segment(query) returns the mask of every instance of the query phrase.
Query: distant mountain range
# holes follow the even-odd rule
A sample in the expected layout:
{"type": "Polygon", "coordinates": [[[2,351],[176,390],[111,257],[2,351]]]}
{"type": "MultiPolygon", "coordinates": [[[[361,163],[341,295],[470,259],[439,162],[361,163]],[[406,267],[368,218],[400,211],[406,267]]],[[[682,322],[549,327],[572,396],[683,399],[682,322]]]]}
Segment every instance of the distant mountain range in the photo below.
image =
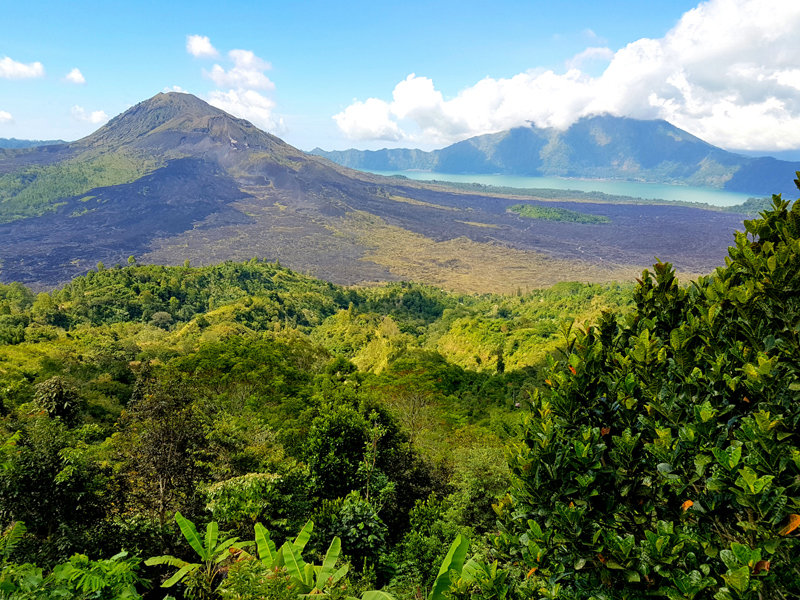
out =
{"type": "Polygon", "coordinates": [[[0,138],[0,148],[14,149],[53,145],[66,144],[67,142],[60,140],[22,140],[14,138],[0,138]]]}
{"type": "MultiPolygon", "coordinates": [[[[337,283],[354,284],[393,280],[414,280],[469,292],[512,292],[568,280],[588,281],[628,280],[658,256],[687,272],[702,273],[719,264],[743,215],[679,206],[616,204],[613,198],[561,191],[559,198],[512,197],[480,190],[460,190],[355,171],[298,150],[283,141],[188,94],[170,93],[157,95],[129,109],[87,137],[72,143],[0,150],[0,281],[19,281],[45,289],[103,264],[108,268],[134,255],[139,262],[162,264],[210,264],[259,256],[337,283]],[[514,207],[522,201],[541,208],[514,207]]],[[[525,163],[499,142],[491,159],[509,165],[525,163]]],[[[473,141],[458,147],[475,150],[474,165],[489,169],[473,141]]],[[[437,154],[439,167],[448,166],[446,150],[437,154]]],[[[530,133],[516,130],[507,136],[510,140],[530,133]]]]}
{"type": "Polygon", "coordinates": [[[423,170],[446,174],[502,174],[520,176],[550,176],[570,178],[607,179],[699,186],[760,195],[782,192],[796,193],[791,184],[796,170],[800,170],[800,162],[783,161],[768,157],[749,157],[722,150],[662,120],[639,120],[605,115],[583,118],[564,131],[529,126],[471,138],[432,152],[404,149],[326,151],[316,148],[311,153],[350,168],[372,170],[423,170]]]}

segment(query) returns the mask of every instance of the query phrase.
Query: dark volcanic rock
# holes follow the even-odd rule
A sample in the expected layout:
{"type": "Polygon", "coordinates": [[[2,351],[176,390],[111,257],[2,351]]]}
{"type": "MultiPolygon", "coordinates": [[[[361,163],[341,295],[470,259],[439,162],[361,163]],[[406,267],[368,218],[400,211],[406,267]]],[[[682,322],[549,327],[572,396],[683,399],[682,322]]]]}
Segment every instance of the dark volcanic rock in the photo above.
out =
{"type": "Polygon", "coordinates": [[[86,194],[68,199],[56,212],[40,217],[0,225],[0,261],[3,279],[43,285],[64,281],[91,268],[100,260],[109,265],[119,262],[124,263],[128,256],[145,253],[154,239],[178,234],[192,228],[194,224],[215,213],[218,223],[251,223],[251,219],[237,210],[227,207],[229,203],[247,197],[220,166],[203,160],[187,158],[172,161],[165,167],[130,184],[92,190],[86,194]]]}

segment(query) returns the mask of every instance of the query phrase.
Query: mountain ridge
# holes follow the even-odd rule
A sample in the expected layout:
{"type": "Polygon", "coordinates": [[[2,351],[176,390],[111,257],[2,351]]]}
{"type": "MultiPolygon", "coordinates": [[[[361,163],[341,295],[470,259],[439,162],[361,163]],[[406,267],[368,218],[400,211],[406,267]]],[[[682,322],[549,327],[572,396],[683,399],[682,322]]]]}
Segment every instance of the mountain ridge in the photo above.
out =
{"type": "Polygon", "coordinates": [[[741,216],[683,207],[580,202],[581,198],[522,198],[526,203],[565,210],[550,213],[599,216],[555,221],[524,217],[510,210],[521,198],[471,190],[467,191],[358,172],[301,151],[280,139],[189,94],[161,93],[128,109],[89,136],[65,145],[0,151],[0,278],[46,289],[93,269],[98,262],[124,264],[132,254],[142,263],[199,265],[261,257],[340,284],[365,284],[382,281],[415,280],[465,292],[504,292],[547,286],[566,280],[601,282],[631,278],[656,255],[675,263],[685,273],[703,273],[718,263],[741,216]]]}
{"type": "Polygon", "coordinates": [[[40,146],[61,145],[69,143],[63,140],[32,140],[12,138],[0,138],[0,149],[18,149],[35,147],[40,146]]]}
{"type": "Polygon", "coordinates": [[[430,152],[408,149],[326,151],[316,148],[310,152],[347,167],[377,170],[423,170],[446,174],[497,174],[540,177],[545,176],[624,180],[708,187],[762,195],[777,192],[794,192],[790,184],[795,171],[800,170],[800,162],[784,161],[769,157],[749,157],[718,148],[664,120],[644,120],[600,115],[581,119],[565,131],[527,126],[473,137],[430,152]]]}

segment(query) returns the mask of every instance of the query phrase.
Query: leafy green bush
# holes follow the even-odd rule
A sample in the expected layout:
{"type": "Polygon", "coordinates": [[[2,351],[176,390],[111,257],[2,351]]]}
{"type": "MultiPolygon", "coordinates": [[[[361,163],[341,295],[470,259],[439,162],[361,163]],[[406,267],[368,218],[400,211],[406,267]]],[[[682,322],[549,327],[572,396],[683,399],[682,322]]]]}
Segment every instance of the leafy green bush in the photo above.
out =
{"type": "Polygon", "coordinates": [[[0,577],[0,598],[11,600],[26,600],[60,598],[67,600],[141,600],[142,596],[137,592],[137,586],[149,588],[149,581],[141,578],[138,574],[141,559],[135,557],[127,558],[127,553],[122,552],[109,559],[101,560],[90,560],[86,555],[78,554],[71,557],[68,562],[55,566],[52,572],[46,575],[42,569],[30,564],[5,564],[0,577]]]}
{"type": "Polygon", "coordinates": [[[725,266],[687,288],[679,286],[670,264],[656,263],[654,275],[645,270],[635,293],[636,311],[620,324],[609,313],[587,329],[565,324],[565,359],[550,362],[547,393],[533,395],[523,437],[506,451],[513,477],[512,494],[495,507],[505,527],[495,546],[509,558],[525,561],[542,593],[567,598],[635,598],[656,594],[670,598],[731,600],[793,597],[800,594],[800,428],[800,203],[790,210],[778,195],[760,219],[745,222],[747,233],[738,233],[725,266]]]}

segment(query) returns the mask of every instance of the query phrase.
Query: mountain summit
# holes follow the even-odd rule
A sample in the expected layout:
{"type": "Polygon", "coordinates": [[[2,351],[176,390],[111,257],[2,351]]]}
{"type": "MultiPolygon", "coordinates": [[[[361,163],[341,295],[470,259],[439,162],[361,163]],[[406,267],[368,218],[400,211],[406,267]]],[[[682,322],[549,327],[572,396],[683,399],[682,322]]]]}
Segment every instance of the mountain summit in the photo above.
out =
{"type": "Polygon", "coordinates": [[[94,133],[74,143],[73,146],[106,150],[138,148],[161,153],[203,153],[217,146],[233,151],[240,150],[253,150],[299,155],[298,151],[276,137],[260,130],[246,120],[234,117],[223,111],[190,94],[171,92],[159,94],[134,106],[110,121],[94,133]]]}
{"type": "MultiPolygon", "coordinates": [[[[702,272],[719,261],[741,216],[682,207],[576,203],[569,195],[557,203],[531,199],[527,203],[559,210],[543,212],[552,219],[528,218],[509,209],[521,199],[456,190],[354,171],[300,151],[278,138],[191,95],[168,93],[157,95],[125,111],[92,134],[73,143],[15,150],[0,149],[0,281],[16,280],[48,288],[103,264],[125,263],[131,254],[140,262],[167,264],[205,264],[260,256],[344,284],[411,279],[465,291],[509,292],[564,280],[599,281],[629,278],[658,255],[691,272],[702,272]]],[[[524,161],[527,155],[514,156],[516,138],[532,133],[515,131],[501,139],[461,144],[466,153],[478,154],[493,146],[492,161],[524,161]]]]}
{"type": "Polygon", "coordinates": [[[387,149],[376,151],[351,150],[327,152],[317,148],[311,152],[351,168],[379,170],[426,170],[448,174],[498,174],[539,177],[546,176],[625,180],[719,188],[762,196],[783,191],[795,194],[791,185],[795,170],[800,170],[800,163],[783,161],[768,157],[754,158],[740,155],[720,149],[663,120],[642,120],[602,115],[583,118],[564,131],[530,126],[474,137],[431,152],[403,149],[387,149]]]}

